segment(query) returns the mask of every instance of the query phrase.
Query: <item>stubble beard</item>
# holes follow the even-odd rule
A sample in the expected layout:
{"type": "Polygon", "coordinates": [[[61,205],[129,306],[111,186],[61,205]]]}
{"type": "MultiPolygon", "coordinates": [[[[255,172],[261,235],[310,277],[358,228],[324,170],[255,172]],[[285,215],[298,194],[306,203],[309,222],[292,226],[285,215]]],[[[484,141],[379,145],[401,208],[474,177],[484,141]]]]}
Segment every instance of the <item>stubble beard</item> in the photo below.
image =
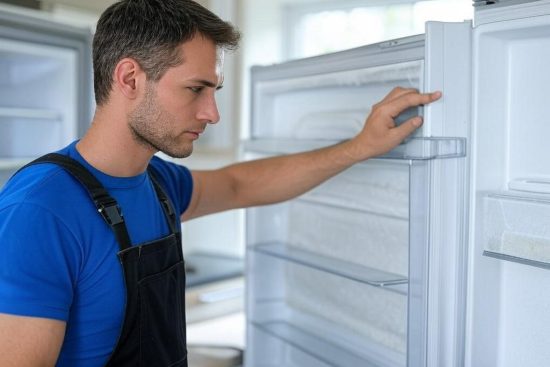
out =
{"type": "Polygon", "coordinates": [[[193,148],[192,142],[187,147],[179,141],[177,136],[170,135],[167,127],[172,119],[168,114],[159,107],[156,97],[156,92],[152,86],[148,84],[143,102],[133,111],[128,116],[128,125],[132,133],[134,139],[137,143],[146,147],[151,150],[162,152],[173,158],[185,158],[191,155],[193,148]]]}

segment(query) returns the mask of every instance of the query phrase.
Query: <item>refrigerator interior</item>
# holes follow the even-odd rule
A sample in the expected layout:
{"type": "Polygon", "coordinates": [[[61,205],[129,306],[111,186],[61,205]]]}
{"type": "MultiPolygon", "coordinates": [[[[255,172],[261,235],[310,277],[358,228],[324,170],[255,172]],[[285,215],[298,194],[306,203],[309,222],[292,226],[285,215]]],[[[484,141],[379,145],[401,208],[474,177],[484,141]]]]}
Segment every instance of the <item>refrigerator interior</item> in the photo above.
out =
{"type": "Polygon", "coordinates": [[[550,302],[546,292],[550,287],[550,168],[547,162],[550,127],[547,110],[550,75],[547,71],[550,60],[550,6],[547,2],[541,5],[533,3],[531,7],[513,7],[499,14],[491,21],[477,26],[474,33],[475,80],[474,93],[474,123],[473,146],[475,157],[472,197],[470,273],[468,362],[470,366],[490,365],[503,367],[522,366],[547,366],[550,360],[550,350],[547,344],[550,319],[550,302]],[[525,10],[532,13],[536,9],[539,13],[526,16],[525,10]]]}
{"type": "Polygon", "coordinates": [[[33,157],[59,147],[68,142],[76,135],[77,106],[76,93],[77,72],[76,67],[76,52],[69,49],[14,41],[4,39],[0,41],[0,63],[1,67],[0,86],[0,157],[5,158],[20,158],[33,157]]]}
{"type": "MultiPolygon", "coordinates": [[[[444,236],[452,230],[461,230],[461,193],[456,184],[464,170],[465,140],[452,135],[433,137],[433,130],[441,132],[445,118],[450,126],[447,133],[460,131],[455,125],[464,126],[463,116],[453,119],[454,108],[469,107],[460,104],[456,107],[439,106],[432,111],[428,108],[408,111],[398,118],[398,123],[412,115],[425,114],[427,123],[413,137],[386,155],[355,165],[309,192],[289,202],[247,210],[247,345],[246,366],[339,366],[391,366],[420,365],[426,361],[427,346],[428,302],[444,297],[453,303],[455,287],[439,295],[437,286],[428,300],[428,254],[431,241],[439,241],[439,234],[429,234],[431,215],[439,222],[444,236]],[[455,197],[443,204],[440,199],[450,195],[455,197]],[[457,211],[443,209],[449,206],[457,211]]],[[[369,111],[366,107],[376,103],[397,85],[420,89],[446,86],[438,76],[444,72],[442,53],[459,63],[470,55],[466,53],[457,56],[442,46],[446,44],[443,34],[457,36],[470,32],[469,23],[450,27],[435,23],[432,37],[417,36],[340,53],[269,67],[255,67],[252,73],[252,89],[253,101],[251,139],[244,145],[245,157],[250,159],[299,152],[330,145],[352,137],[360,130],[369,111]],[[425,63],[431,64],[437,72],[425,72],[425,63]]],[[[448,99],[452,105],[455,97],[468,101],[461,92],[468,84],[446,77],[451,86],[448,99]]],[[[454,250],[450,241],[443,243],[452,250],[442,250],[435,255],[446,257],[454,250]]],[[[470,45],[467,37],[463,44],[452,46],[457,54],[470,45]]],[[[449,325],[449,331],[440,332],[434,337],[445,341],[443,334],[456,331],[449,325]]],[[[447,267],[436,260],[434,267],[447,267]]]]}
{"type": "MultiPolygon", "coordinates": [[[[334,140],[347,139],[357,134],[363,126],[366,117],[371,112],[367,107],[382,99],[396,85],[413,88],[421,88],[421,77],[423,73],[423,60],[417,60],[391,65],[384,65],[355,70],[346,70],[306,76],[295,76],[290,78],[258,81],[254,88],[253,103],[257,106],[254,111],[253,120],[262,122],[252,125],[252,135],[256,138],[301,139],[315,139],[334,140]]],[[[400,117],[400,123],[408,116],[413,116],[417,114],[415,109],[400,117]]]]}
{"type": "Polygon", "coordinates": [[[86,29],[81,29],[59,24],[43,19],[37,14],[18,14],[2,7],[0,13],[0,188],[17,169],[38,156],[61,148],[75,139],[82,133],[90,120],[92,100],[90,48],[90,32],[86,29]]]}
{"type": "Polygon", "coordinates": [[[256,345],[264,343],[271,345],[269,356],[257,349],[249,357],[249,365],[298,366],[354,366],[375,364],[393,366],[404,365],[407,342],[408,212],[409,166],[407,162],[389,160],[372,162],[356,166],[297,199],[283,204],[254,209],[249,215],[248,238],[251,244],[248,255],[250,270],[254,275],[249,281],[249,297],[253,298],[249,315],[249,332],[256,345]],[[304,364],[305,354],[312,362],[304,364]]]}

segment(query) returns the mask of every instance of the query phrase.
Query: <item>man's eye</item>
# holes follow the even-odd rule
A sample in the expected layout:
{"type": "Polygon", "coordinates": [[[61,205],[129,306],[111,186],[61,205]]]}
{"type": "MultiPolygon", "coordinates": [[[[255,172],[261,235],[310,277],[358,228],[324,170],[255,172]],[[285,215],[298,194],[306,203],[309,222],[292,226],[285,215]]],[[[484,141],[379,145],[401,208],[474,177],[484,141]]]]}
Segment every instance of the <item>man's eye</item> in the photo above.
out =
{"type": "Polygon", "coordinates": [[[202,91],[204,87],[189,87],[189,88],[193,93],[198,94],[202,91]]]}

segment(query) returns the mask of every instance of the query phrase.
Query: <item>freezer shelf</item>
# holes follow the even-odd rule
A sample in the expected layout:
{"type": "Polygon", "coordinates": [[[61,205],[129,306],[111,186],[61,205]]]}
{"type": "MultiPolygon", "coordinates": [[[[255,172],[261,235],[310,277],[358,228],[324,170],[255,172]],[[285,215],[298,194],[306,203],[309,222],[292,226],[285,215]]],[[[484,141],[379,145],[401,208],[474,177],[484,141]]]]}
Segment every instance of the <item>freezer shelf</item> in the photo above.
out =
{"type": "Polygon", "coordinates": [[[376,287],[383,287],[389,290],[403,294],[407,294],[407,278],[401,276],[396,274],[389,273],[340,260],[319,255],[280,243],[271,243],[267,244],[256,245],[249,248],[249,251],[255,251],[284,260],[329,273],[363,283],[376,287]]]}
{"type": "MultiPolygon", "coordinates": [[[[282,246],[259,246],[248,251],[248,266],[255,271],[255,276],[248,279],[248,313],[249,321],[274,333],[283,327],[273,328],[274,323],[290,325],[317,340],[321,339],[333,347],[341,350],[343,354],[353,354],[361,357],[364,363],[356,366],[364,366],[366,361],[376,361],[376,366],[401,366],[406,352],[407,318],[407,296],[401,292],[390,291],[387,287],[373,286],[361,280],[357,280],[350,277],[364,277],[365,269],[361,269],[358,276],[354,272],[357,268],[345,263],[343,269],[327,268],[319,266],[332,266],[328,260],[322,264],[317,257],[307,257],[300,251],[293,257],[285,257],[282,246]]],[[[271,346],[261,346],[253,333],[249,333],[249,341],[262,350],[269,349],[271,346]]],[[[251,366],[259,366],[266,356],[256,355],[251,366]]],[[[384,279],[380,278],[376,280],[402,281],[401,278],[384,279]]],[[[407,285],[396,283],[395,287],[407,285]]],[[[312,348],[302,346],[307,350],[312,348]]],[[[275,343],[272,339],[268,343],[275,343]]],[[[320,360],[327,361],[326,357],[320,360]]]]}
{"type": "MultiPolygon", "coordinates": [[[[465,156],[466,148],[466,141],[462,138],[433,138],[411,138],[388,153],[376,157],[376,159],[424,160],[447,158],[456,158],[465,156]]],[[[320,140],[314,139],[310,140],[288,139],[254,139],[244,143],[244,150],[263,154],[276,155],[298,153],[321,148],[340,143],[342,141],[334,140],[320,140]]]]}
{"type": "Polygon", "coordinates": [[[550,198],[546,198],[541,195],[519,195],[512,192],[489,193],[483,198],[484,224],[483,236],[484,246],[484,255],[503,260],[513,261],[527,265],[550,269],[550,230],[548,224],[550,220],[550,198]]]}
{"type": "Polygon", "coordinates": [[[251,326],[278,340],[274,340],[273,343],[277,343],[281,345],[282,352],[277,358],[281,359],[277,362],[273,363],[260,364],[260,366],[301,367],[377,367],[381,366],[372,363],[363,357],[356,355],[352,351],[339,347],[317,335],[314,335],[284,322],[276,322],[256,323],[252,322],[251,326]]]}
{"type": "MultiPolygon", "coordinates": [[[[258,343],[259,349],[247,353],[247,361],[252,358],[254,361],[253,367],[334,367],[322,361],[308,351],[310,345],[303,346],[304,339],[297,339],[298,343],[296,343],[291,340],[286,340],[274,333],[267,328],[260,324],[248,323],[249,333],[253,334],[255,339],[258,343]]],[[[285,336],[293,336],[291,333],[285,336]]]]}

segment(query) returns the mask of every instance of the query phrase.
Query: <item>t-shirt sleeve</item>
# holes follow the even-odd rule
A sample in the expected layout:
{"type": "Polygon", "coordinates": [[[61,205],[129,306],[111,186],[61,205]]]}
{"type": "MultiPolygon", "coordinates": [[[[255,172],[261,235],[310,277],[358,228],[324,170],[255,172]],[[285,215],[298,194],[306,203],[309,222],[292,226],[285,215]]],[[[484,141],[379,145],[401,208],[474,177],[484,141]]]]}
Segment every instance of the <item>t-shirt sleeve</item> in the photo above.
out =
{"type": "Polygon", "coordinates": [[[1,209],[0,214],[0,313],[49,318],[67,321],[73,297],[73,292],[78,266],[81,262],[80,250],[75,238],[60,220],[46,210],[36,205],[30,204],[17,204],[1,209]]]}
{"type": "Polygon", "coordinates": [[[159,178],[160,183],[167,193],[174,204],[176,210],[181,215],[188,208],[191,198],[193,190],[193,179],[190,170],[186,167],[170,162],[168,162],[156,156],[154,156],[151,163],[160,177],[159,178]]]}

